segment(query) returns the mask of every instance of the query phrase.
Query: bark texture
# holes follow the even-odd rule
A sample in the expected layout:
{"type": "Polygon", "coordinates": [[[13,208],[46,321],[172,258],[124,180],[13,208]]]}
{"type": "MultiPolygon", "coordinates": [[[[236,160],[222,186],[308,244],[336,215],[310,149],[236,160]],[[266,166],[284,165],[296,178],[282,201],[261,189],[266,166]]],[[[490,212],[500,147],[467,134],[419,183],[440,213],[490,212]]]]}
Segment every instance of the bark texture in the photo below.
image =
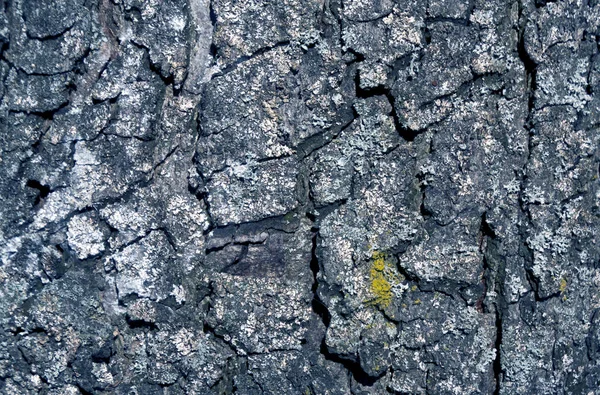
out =
{"type": "Polygon", "coordinates": [[[4,0],[0,4],[0,394],[500,394],[600,394],[600,56],[600,1],[594,0],[4,0]]]}

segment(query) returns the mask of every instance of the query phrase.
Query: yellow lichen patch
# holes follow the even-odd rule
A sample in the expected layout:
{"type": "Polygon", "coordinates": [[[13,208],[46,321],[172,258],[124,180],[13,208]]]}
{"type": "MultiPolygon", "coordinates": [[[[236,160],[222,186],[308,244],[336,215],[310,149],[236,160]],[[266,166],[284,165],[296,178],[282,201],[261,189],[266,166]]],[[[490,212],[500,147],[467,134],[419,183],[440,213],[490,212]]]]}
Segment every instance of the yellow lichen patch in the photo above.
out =
{"type": "Polygon", "coordinates": [[[383,253],[379,252],[374,252],[373,255],[373,262],[372,271],[374,270],[380,272],[382,272],[385,268],[385,256],[383,253]]]}
{"type": "Polygon", "coordinates": [[[369,275],[370,279],[370,291],[373,296],[373,298],[367,301],[367,304],[381,308],[385,308],[389,306],[394,296],[394,287],[398,287],[404,279],[404,277],[396,272],[393,264],[389,261],[384,253],[378,251],[374,251],[372,257],[372,262],[369,275]]]}
{"type": "Polygon", "coordinates": [[[560,293],[562,296],[562,298],[563,302],[567,300],[566,289],[567,291],[567,285],[568,285],[567,281],[563,276],[560,281],[559,288],[560,293]]]}
{"type": "Polygon", "coordinates": [[[567,280],[563,277],[562,279],[561,277],[559,288],[561,294],[564,294],[567,288],[567,280]]]}

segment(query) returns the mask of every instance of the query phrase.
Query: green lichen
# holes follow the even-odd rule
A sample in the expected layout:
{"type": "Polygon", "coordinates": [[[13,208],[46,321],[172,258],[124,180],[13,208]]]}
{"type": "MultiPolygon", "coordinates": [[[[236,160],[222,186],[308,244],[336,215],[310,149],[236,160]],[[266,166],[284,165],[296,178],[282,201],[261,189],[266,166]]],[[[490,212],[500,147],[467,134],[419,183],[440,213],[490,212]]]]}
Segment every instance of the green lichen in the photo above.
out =
{"type": "Polygon", "coordinates": [[[396,272],[393,263],[390,262],[385,253],[377,251],[372,253],[372,262],[369,274],[370,280],[370,292],[373,296],[372,298],[366,301],[367,305],[376,306],[383,309],[389,307],[392,301],[394,294],[394,288],[398,287],[404,279],[404,277],[396,272]]]}

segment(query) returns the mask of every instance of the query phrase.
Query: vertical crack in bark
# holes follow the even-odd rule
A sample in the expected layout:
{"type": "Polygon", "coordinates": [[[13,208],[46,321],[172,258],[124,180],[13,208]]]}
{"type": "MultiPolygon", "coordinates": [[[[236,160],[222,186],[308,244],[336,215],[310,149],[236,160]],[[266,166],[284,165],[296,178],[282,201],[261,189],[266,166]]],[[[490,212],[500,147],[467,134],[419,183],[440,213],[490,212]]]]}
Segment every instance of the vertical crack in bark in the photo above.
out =
{"type": "Polygon", "coordinates": [[[478,310],[483,313],[493,313],[495,317],[495,337],[494,346],[496,354],[492,363],[492,368],[494,379],[494,395],[500,394],[503,371],[502,366],[502,356],[501,352],[503,331],[503,315],[506,308],[506,303],[504,295],[505,271],[505,260],[500,257],[496,252],[497,236],[487,221],[487,213],[484,213],[481,218],[480,233],[480,250],[483,255],[483,267],[484,273],[482,278],[483,288],[483,293],[480,299],[477,303],[478,310]],[[491,287],[494,294],[494,300],[488,300],[488,293],[491,287]]]}
{"type": "Polygon", "coordinates": [[[539,300],[537,280],[530,267],[533,263],[533,253],[527,244],[527,226],[530,222],[530,216],[528,208],[528,204],[524,196],[525,190],[525,184],[527,180],[527,167],[530,161],[533,147],[533,136],[535,132],[534,125],[533,115],[535,111],[535,92],[537,88],[537,65],[527,51],[525,43],[525,33],[527,21],[523,1],[518,1],[519,8],[518,21],[519,25],[517,51],[519,58],[523,64],[526,75],[527,115],[524,127],[528,134],[528,148],[527,157],[521,172],[520,188],[518,194],[521,213],[525,217],[525,221],[519,226],[519,231],[523,250],[527,252],[525,270],[528,282],[534,293],[536,300],[539,300]]]}

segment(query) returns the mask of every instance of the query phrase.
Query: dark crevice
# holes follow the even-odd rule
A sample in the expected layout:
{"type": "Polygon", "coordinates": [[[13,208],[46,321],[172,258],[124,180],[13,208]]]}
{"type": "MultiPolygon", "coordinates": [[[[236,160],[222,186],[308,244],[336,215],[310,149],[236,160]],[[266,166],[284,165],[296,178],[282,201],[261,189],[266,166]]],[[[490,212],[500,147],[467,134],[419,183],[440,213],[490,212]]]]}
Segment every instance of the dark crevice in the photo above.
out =
{"type": "MultiPolygon", "coordinates": [[[[237,235],[242,234],[260,229],[265,231],[268,230],[273,230],[280,231],[284,233],[292,233],[297,227],[297,223],[295,215],[296,211],[292,211],[285,214],[271,216],[251,221],[237,223],[233,223],[221,225],[216,224],[207,230],[206,233],[214,232],[215,236],[223,237],[226,235],[237,235]],[[290,215],[293,218],[290,220],[290,215]]],[[[207,206],[207,210],[210,216],[210,207],[207,206]]],[[[200,195],[206,197],[205,193],[200,195]]],[[[206,202],[208,204],[207,199],[206,202]]]]}
{"type": "MultiPolygon", "coordinates": [[[[238,244],[242,246],[242,248],[238,255],[234,260],[234,261],[227,265],[220,271],[221,273],[230,274],[234,274],[236,265],[237,265],[247,257],[249,248],[248,247],[249,243],[245,243],[241,244],[238,244]]],[[[209,253],[207,249],[207,254],[209,253]]]]}
{"type": "MultiPolygon", "coordinates": [[[[315,217],[315,222],[320,218],[324,218],[328,215],[347,203],[348,200],[344,198],[334,202],[324,205],[315,206],[314,211],[315,209],[315,214],[310,214],[315,217]]],[[[311,193],[311,199],[312,197],[312,191],[311,193]]]]}
{"type": "Polygon", "coordinates": [[[498,395],[500,394],[502,378],[503,374],[501,353],[502,341],[503,328],[502,313],[501,311],[496,310],[495,319],[496,333],[496,337],[495,341],[494,346],[496,350],[496,355],[493,361],[493,369],[495,382],[494,395],[498,395]]]}
{"type": "Polygon", "coordinates": [[[311,289],[313,294],[313,298],[311,302],[313,312],[318,315],[327,329],[329,327],[331,319],[331,315],[328,310],[327,307],[320,298],[318,294],[318,289],[319,285],[318,278],[318,274],[320,270],[320,267],[317,255],[318,228],[313,228],[310,268],[313,275],[313,283],[311,289]]]}
{"type": "Polygon", "coordinates": [[[546,6],[547,4],[551,3],[555,3],[558,1],[556,0],[535,0],[535,7],[538,8],[542,8],[546,6]]]}
{"type": "MultiPolygon", "coordinates": [[[[400,264],[400,260],[397,255],[396,258],[396,267],[400,275],[402,275],[406,280],[410,282],[415,283],[420,290],[424,292],[428,292],[425,290],[421,289],[421,287],[422,283],[420,278],[415,274],[411,272],[410,272],[400,264]]],[[[405,252],[406,251],[403,251],[398,254],[399,255],[405,252]]],[[[440,293],[445,293],[442,291],[440,291],[440,293]]],[[[403,249],[406,250],[406,248],[403,249]]]]}
{"type": "Polygon", "coordinates": [[[334,140],[344,131],[351,126],[354,120],[358,118],[358,114],[354,108],[352,108],[352,117],[345,123],[339,127],[329,129],[311,136],[302,141],[296,148],[297,155],[301,159],[308,157],[316,151],[326,146],[334,140]]]}
{"type": "Polygon", "coordinates": [[[208,196],[206,191],[202,189],[203,190],[194,189],[192,186],[188,185],[188,191],[195,196],[198,201],[204,203],[205,209],[208,219],[208,228],[204,232],[205,235],[212,231],[215,227],[214,222],[210,213],[210,206],[209,202],[207,198],[208,196]]]}
{"type": "Polygon", "coordinates": [[[346,63],[348,67],[349,66],[355,63],[359,63],[364,61],[365,57],[362,53],[358,52],[351,48],[346,49],[346,53],[352,54],[353,58],[354,59],[352,59],[346,63]]]}
{"type": "Polygon", "coordinates": [[[493,395],[499,395],[504,372],[502,368],[501,350],[503,338],[503,315],[507,308],[506,301],[504,294],[504,288],[506,273],[506,263],[503,257],[497,251],[498,238],[495,232],[487,220],[487,211],[481,215],[481,221],[479,231],[479,249],[483,256],[482,262],[483,268],[482,279],[482,293],[475,306],[479,313],[494,314],[495,328],[495,335],[494,346],[496,354],[492,363],[492,368],[495,385],[493,395]],[[491,287],[496,297],[492,300],[488,300],[488,292],[491,287]]]}
{"type": "Polygon", "coordinates": [[[225,336],[220,334],[211,326],[206,322],[203,323],[203,328],[202,328],[204,333],[212,335],[215,339],[217,339],[228,348],[233,352],[231,353],[237,354],[236,347],[229,341],[225,340],[225,336]]]}
{"type": "Polygon", "coordinates": [[[126,316],[126,321],[129,327],[132,329],[140,328],[143,329],[145,328],[149,330],[157,330],[158,328],[156,324],[152,322],[148,322],[143,320],[135,319],[130,318],[132,317],[126,316]]]}
{"type": "Polygon", "coordinates": [[[313,233],[311,241],[312,241],[311,251],[311,255],[310,268],[313,275],[313,283],[311,289],[314,295],[313,299],[318,297],[316,293],[318,286],[318,279],[317,277],[320,270],[318,259],[316,251],[317,250],[317,246],[318,228],[313,228],[311,229],[313,233]]]}
{"type": "MultiPolygon", "coordinates": [[[[483,216],[482,227],[482,231],[489,235],[488,237],[490,242],[486,247],[484,258],[484,267],[487,277],[485,281],[486,292],[492,281],[492,276],[496,275],[493,282],[496,299],[492,302],[494,310],[496,335],[494,345],[496,350],[496,354],[492,364],[495,384],[494,395],[499,395],[501,390],[501,386],[504,375],[502,356],[501,350],[503,345],[503,320],[507,305],[504,288],[505,288],[506,270],[506,262],[504,258],[499,256],[496,250],[496,236],[493,232],[489,233],[487,222],[483,216]]],[[[487,306],[484,300],[484,308],[489,311],[492,306],[487,306]]]]}
{"type": "Polygon", "coordinates": [[[218,48],[214,41],[214,36],[216,31],[217,23],[217,17],[216,13],[214,9],[214,0],[209,0],[209,16],[212,28],[212,34],[211,43],[209,49],[209,53],[214,62],[218,56],[218,48]]]}
{"type": "Polygon", "coordinates": [[[391,108],[390,116],[393,118],[395,129],[404,140],[409,142],[414,141],[415,138],[425,130],[421,130],[415,131],[408,128],[403,125],[402,124],[396,110],[395,102],[395,98],[388,87],[380,85],[374,88],[364,89],[360,87],[360,75],[357,71],[355,75],[356,98],[368,98],[378,96],[385,96],[390,104],[391,108]]]}
{"type": "Polygon", "coordinates": [[[41,111],[29,111],[9,110],[8,113],[19,114],[29,114],[37,116],[47,121],[52,121],[55,115],[61,113],[66,112],[65,108],[71,103],[68,100],[61,104],[57,107],[51,110],[41,111]]]}
{"type": "Polygon", "coordinates": [[[430,24],[437,23],[448,23],[455,24],[461,26],[468,26],[470,22],[469,19],[456,18],[446,17],[430,17],[432,18],[427,18],[425,21],[426,26],[430,24]]]}
{"type": "MultiPolygon", "coordinates": [[[[519,31],[519,38],[517,46],[517,51],[519,58],[523,64],[526,74],[526,78],[528,97],[528,112],[530,117],[532,111],[535,107],[535,91],[537,87],[537,65],[526,50],[524,34],[525,36],[525,27],[526,21],[521,21],[522,25],[519,31]]],[[[521,14],[519,18],[523,17],[521,14]]],[[[522,12],[521,8],[520,12],[522,12]]]]}
{"type": "Polygon", "coordinates": [[[419,211],[423,219],[426,221],[432,217],[433,213],[427,208],[425,204],[426,196],[426,192],[427,186],[425,178],[427,176],[420,171],[417,175],[417,177],[420,195],[420,200],[419,211]]]}
{"type": "Polygon", "coordinates": [[[403,139],[409,142],[414,141],[415,138],[425,130],[413,130],[406,127],[400,122],[400,119],[397,113],[395,103],[395,99],[391,92],[387,92],[386,96],[391,105],[392,109],[390,114],[393,118],[395,127],[397,131],[403,139]]]}
{"type": "Polygon", "coordinates": [[[482,292],[480,298],[477,300],[475,305],[477,310],[481,313],[489,313],[498,309],[491,309],[486,303],[486,299],[489,286],[494,284],[492,276],[493,276],[493,269],[486,254],[488,247],[488,239],[495,239],[496,235],[487,222],[485,211],[482,216],[479,233],[479,249],[483,256],[482,260],[483,272],[481,279],[482,292]]]}
{"type": "Polygon", "coordinates": [[[93,392],[91,392],[82,387],[79,383],[75,383],[75,385],[79,391],[82,395],[93,395],[93,392]]]}
{"type": "Polygon", "coordinates": [[[484,212],[481,217],[480,230],[479,229],[480,249],[484,248],[483,247],[483,243],[486,237],[487,238],[494,239],[497,237],[494,231],[489,224],[487,220],[487,212],[484,212]]]}
{"type": "Polygon", "coordinates": [[[49,186],[41,184],[39,181],[30,179],[26,182],[26,186],[30,188],[32,188],[38,190],[38,193],[35,199],[34,203],[34,207],[37,207],[43,199],[44,199],[48,196],[51,191],[51,189],[49,186]]]}
{"type": "Polygon", "coordinates": [[[108,364],[110,362],[112,355],[114,355],[113,349],[111,341],[106,341],[104,345],[94,352],[92,353],[91,358],[93,362],[100,363],[104,363],[108,364]]]}
{"type": "MultiPolygon", "coordinates": [[[[42,37],[33,35],[27,30],[29,29],[25,29],[26,37],[31,40],[34,40],[42,42],[54,40],[58,39],[65,35],[67,33],[74,27],[75,23],[73,23],[73,24],[67,27],[62,31],[55,34],[47,35],[42,37]]],[[[24,14],[23,16],[22,14],[23,22],[26,22],[24,14]]]]}
{"type": "Polygon", "coordinates": [[[234,70],[241,64],[248,61],[260,56],[272,50],[289,45],[291,40],[284,40],[273,45],[261,48],[257,50],[250,55],[242,56],[238,58],[221,70],[221,72],[214,74],[213,78],[224,75],[234,70]]]}
{"type": "Polygon", "coordinates": [[[143,44],[132,40],[131,43],[139,49],[143,49],[146,53],[149,70],[160,78],[164,86],[171,86],[173,90],[173,96],[176,97],[180,94],[182,88],[176,85],[174,79],[175,78],[174,73],[172,73],[165,75],[162,71],[159,65],[155,64],[152,60],[150,54],[150,49],[143,44]]]}
{"type": "Polygon", "coordinates": [[[209,4],[209,15],[211,23],[214,29],[215,27],[216,29],[217,21],[217,17],[214,7],[213,1],[210,1],[209,4]]]}
{"type": "Polygon", "coordinates": [[[175,240],[175,238],[171,233],[166,227],[160,227],[155,229],[155,230],[160,231],[162,232],[166,239],[168,244],[169,244],[174,251],[178,250],[175,240]]]}
{"type": "Polygon", "coordinates": [[[427,46],[428,45],[431,43],[432,36],[431,35],[430,29],[426,26],[428,25],[424,25],[422,29],[422,32],[424,40],[427,46]]]}
{"type": "Polygon", "coordinates": [[[359,362],[343,358],[336,354],[330,353],[325,342],[324,338],[321,344],[320,351],[323,356],[327,360],[341,364],[349,373],[355,381],[364,386],[371,387],[380,379],[387,373],[384,371],[381,375],[377,376],[371,376],[366,373],[361,367],[359,362]]]}
{"type": "MultiPolygon", "coordinates": [[[[208,228],[204,231],[204,235],[205,235],[212,231],[216,226],[214,221],[211,215],[210,206],[208,199],[208,194],[205,188],[206,180],[202,174],[198,173],[198,178],[197,182],[198,183],[194,182],[194,186],[188,179],[188,191],[193,195],[194,195],[199,202],[204,203],[205,209],[206,214],[208,218],[208,228]]],[[[195,165],[198,163],[197,154],[196,152],[192,158],[192,164],[195,165]]],[[[198,119],[198,128],[200,128],[199,121],[198,119]]]]}

